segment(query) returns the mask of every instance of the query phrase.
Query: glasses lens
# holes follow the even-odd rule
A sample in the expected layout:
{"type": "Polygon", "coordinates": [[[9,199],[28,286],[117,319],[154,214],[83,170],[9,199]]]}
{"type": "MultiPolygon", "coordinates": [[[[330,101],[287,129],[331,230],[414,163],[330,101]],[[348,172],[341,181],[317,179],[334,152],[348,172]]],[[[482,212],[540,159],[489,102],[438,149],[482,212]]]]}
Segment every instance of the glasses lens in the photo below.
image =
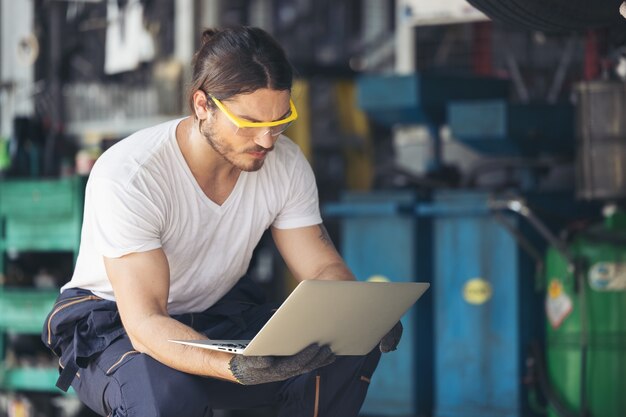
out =
{"type": "Polygon", "coordinates": [[[262,136],[268,133],[274,137],[278,136],[284,132],[293,122],[290,122],[276,126],[274,126],[269,128],[265,127],[244,127],[236,128],[235,133],[240,136],[245,137],[255,137],[262,136]]]}
{"type": "Polygon", "coordinates": [[[286,131],[293,122],[290,122],[276,126],[270,128],[269,131],[272,136],[277,136],[281,134],[286,131]]]}
{"type": "Polygon", "coordinates": [[[252,137],[257,136],[264,132],[265,131],[267,131],[267,128],[242,127],[241,127],[237,128],[236,129],[236,133],[238,136],[247,137],[252,137]]]}

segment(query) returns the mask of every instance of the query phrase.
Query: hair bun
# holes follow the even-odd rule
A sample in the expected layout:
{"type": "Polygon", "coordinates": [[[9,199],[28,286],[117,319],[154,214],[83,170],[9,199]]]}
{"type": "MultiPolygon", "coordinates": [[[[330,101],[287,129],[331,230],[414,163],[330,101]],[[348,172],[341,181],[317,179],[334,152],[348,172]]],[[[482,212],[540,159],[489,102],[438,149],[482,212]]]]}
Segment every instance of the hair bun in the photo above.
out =
{"type": "Polygon", "coordinates": [[[218,33],[218,29],[207,28],[202,33],[200,42],[202,47],[203,46],[205,45],[218,33]]]}

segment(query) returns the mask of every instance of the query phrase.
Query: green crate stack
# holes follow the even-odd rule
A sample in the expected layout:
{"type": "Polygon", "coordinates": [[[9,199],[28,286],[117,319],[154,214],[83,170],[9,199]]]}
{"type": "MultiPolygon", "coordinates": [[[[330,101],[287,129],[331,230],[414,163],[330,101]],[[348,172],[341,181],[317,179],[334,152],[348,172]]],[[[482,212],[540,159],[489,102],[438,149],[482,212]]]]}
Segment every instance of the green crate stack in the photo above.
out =
{"type": "MultiPolygon", "coordinates": [[[[0,273],[5,274],[5,260],[7,252],[72,252],[75,260],[79,249],[84,197],[85,177],[73,177],[55,180],[6,180],[0,183],[0,223],[3,227],[0,234],[0,273]]],[[[54,386],[59,372],[54,368],[46,369],[31,367],[9,367],[6,361],[6,349],[4,345],[7,333],[24,334],[36,334],[40,333],[47,315],[53,306],[59,291],[29,289],[13,289],[0,286],[0,389],[12,391],[26,390],[30,391],[61,392],[54,386]]]]}

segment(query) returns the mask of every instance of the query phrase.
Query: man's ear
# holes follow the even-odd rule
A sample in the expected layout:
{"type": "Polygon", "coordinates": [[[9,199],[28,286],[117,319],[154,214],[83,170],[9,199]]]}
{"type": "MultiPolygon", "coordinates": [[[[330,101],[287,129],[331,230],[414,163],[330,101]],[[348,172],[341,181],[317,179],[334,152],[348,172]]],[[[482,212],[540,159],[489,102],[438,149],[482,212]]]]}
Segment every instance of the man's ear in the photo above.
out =
{"type": "Polygon", "coordinates": [[[199,120],[209,119],[213,113],[209,110],[207,110],[207,104],[208,96],[202,91],[198,90],[192,96],[193,100],[194,110],[196,117],[199,120]]]}

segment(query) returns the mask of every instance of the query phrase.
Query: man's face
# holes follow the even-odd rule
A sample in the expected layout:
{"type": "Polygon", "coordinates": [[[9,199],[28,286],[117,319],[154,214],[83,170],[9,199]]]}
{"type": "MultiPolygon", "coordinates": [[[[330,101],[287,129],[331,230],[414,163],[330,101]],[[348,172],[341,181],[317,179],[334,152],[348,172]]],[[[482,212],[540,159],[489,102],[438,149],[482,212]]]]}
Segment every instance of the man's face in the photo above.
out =
{"type": "MultiPolygon", "coordinates": [[[[200,123],[200,131],[212,148],[228,162],[242,171],[257,171],[262,167],[267,153],[271,152],[278,137],[273,135],[265,128],[256,129],[253,136],[242,136],[239,130],[220,109],[214,109],[211,123],[200,123]]],[[[241,119],[254,122],[265,122],[283,119],[290,111],[290,92],[265,89],[259,89],[252,93],[235,96],[222,103],[230,113],[241,119]]]]}

